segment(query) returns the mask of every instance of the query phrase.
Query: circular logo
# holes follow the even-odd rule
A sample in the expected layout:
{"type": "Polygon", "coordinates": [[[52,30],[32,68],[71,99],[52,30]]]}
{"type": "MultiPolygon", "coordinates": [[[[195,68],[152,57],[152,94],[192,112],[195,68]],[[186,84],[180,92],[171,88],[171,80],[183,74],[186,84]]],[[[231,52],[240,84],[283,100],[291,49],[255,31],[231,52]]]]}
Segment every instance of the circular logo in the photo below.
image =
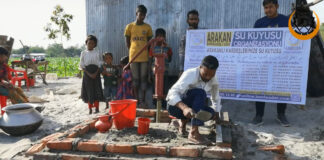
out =
{"type": "Polygon", "coordinates": [[[313,12],[316,17],[316,19],[317,23],[316,28],[306,28],[306,26],[301,27],[303,28],[307,31],[301,31],[299,27],[297,26],[292,26],[291,21],[295,13],[295,10],[291,15],[289,19],[288,26],[290,33],[296,38],[302,40],[307,40],[312,38],[317,35],[318,32],[320,28],[320,22],[318,16],[315,12],[313,12]],[[292,27],[295,27],[299,30],[296,30],[292,27]]]}

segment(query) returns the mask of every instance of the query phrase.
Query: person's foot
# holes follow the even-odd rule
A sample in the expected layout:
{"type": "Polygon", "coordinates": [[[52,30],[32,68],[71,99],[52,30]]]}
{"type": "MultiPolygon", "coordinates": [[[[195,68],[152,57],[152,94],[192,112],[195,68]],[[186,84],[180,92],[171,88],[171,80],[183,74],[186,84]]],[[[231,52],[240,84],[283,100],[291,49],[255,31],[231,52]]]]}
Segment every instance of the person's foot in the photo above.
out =
{"type": "Polygon", "coordinates": [[[96,108],[95,111],[95,113],[99,113],[99,108],[96,108]]]}
{"type": "Polygon", "coordinates": [[[281,125],[285,127],[289,127],[290,125],[290,124],[287,119],[285,115],[283,114],[278,114],[278,115],[276,119],[281,125]]]}
{"type": "Polygon", "coordinates": [[[89,114],[92,114],[92,110],[93,109],[89,108],[89,114]]]}
{"type": "Polygon", "coordinates": [[[195,144],[200,145],[208,145],[212,144],[210,140],[209,140],[205,137],[198,133],[194,133],[190,132],[188,136],[188,140],[195,144]]]}
{"type": "Polygon", "coordinates": [[[178,135],[184,137],[188,135],[188,132],[186,130],[186,122],[184,120],[176,119],[171,123],[173,124],[176,129],[177,127],[178,135]]]}
{"type": "Polygon", "coordinates": [[[259,126],[263,124],[262,117],[258,115],[257,115],[253,118],[252,123],[253,124],[257,126],[259,126]]]}

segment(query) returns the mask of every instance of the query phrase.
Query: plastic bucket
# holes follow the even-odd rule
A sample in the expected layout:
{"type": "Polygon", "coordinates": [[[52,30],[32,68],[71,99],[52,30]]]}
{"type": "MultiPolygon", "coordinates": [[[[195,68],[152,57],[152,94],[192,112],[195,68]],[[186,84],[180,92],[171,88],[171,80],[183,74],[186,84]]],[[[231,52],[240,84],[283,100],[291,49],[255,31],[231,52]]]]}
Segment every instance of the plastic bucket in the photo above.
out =
{"type": "Polygon", "coordinates": [[[148,133],[149,129],[150,121],[152,121],[148,118],[138,118],[138,131],[137,129],[138,134],[139,134],[143,135],[148,133]]]}
{"type": "Polygon", "coordinates": [[[111,107],[109,115],[110,114],[117,114],[114,116],[113,123],[116,128],[116,129],[121,130],[121,129],[134,127],[134,124],[136,116],[136,108],[137,100],[133,99],[126,99],[122,100],[114,100],[109,102],[109,104],[111,107]],[[123,108],[128,107],[125,109],[123,108]],[[121,111],[123,112],[120,112],[121,111]]]}

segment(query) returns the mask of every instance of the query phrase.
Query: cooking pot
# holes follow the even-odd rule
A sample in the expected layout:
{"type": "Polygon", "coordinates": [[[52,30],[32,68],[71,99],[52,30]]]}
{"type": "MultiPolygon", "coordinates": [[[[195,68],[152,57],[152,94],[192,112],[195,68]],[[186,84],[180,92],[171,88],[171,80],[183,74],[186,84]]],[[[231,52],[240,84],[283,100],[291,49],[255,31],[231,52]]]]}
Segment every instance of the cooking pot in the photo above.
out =
{"type": "Polygon", "coordinates": [[[6,112],[4,114],[0,119],[0,128],[5,132],[13,136],[19,136],[31,133],[38,129],[41,124],[42,124],[43,120],[43,118],[39,112],[35,110],[35,106],[33,104],[29,103],[19,103],[21,104],[17,104],[8,106],[2,109],[6,112]]]}

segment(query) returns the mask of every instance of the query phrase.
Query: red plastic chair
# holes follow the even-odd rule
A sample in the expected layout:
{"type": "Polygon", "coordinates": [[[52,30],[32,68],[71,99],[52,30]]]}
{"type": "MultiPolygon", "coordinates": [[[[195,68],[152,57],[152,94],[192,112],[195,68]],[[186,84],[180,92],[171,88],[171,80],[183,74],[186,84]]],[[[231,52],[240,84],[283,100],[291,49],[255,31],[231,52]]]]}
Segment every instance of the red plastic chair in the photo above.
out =
{"type": "Polygon", "coordinates": [[[5,112],[1,109],[4,108],[7,104],[7,97],[5,96],[0,96],[0,100],[1,110],[1,115],[5,114],[3,113],[5,112]]]}
{"type": "Polygon", "coordinates": [[[29,82],[28,77],[26,71],[21,71],[15,70],[9,67],[8,66],[9,74],[8,79],[10,79],[9,75],[10,76],[11,76],[11,81],[11,82],[14,86],[17,80],[18,82],[18,87],[21,87],[21,81],[24,80],[25,80],[26,85],[27,87],[27,91],[29,91],[29,82]],[[22,76],[17,73],[21,73],[23,74],[22,76]],[[10,73],[14,73],[14,74],[12,77],[11,75],[13,75],[10,73]]]}

